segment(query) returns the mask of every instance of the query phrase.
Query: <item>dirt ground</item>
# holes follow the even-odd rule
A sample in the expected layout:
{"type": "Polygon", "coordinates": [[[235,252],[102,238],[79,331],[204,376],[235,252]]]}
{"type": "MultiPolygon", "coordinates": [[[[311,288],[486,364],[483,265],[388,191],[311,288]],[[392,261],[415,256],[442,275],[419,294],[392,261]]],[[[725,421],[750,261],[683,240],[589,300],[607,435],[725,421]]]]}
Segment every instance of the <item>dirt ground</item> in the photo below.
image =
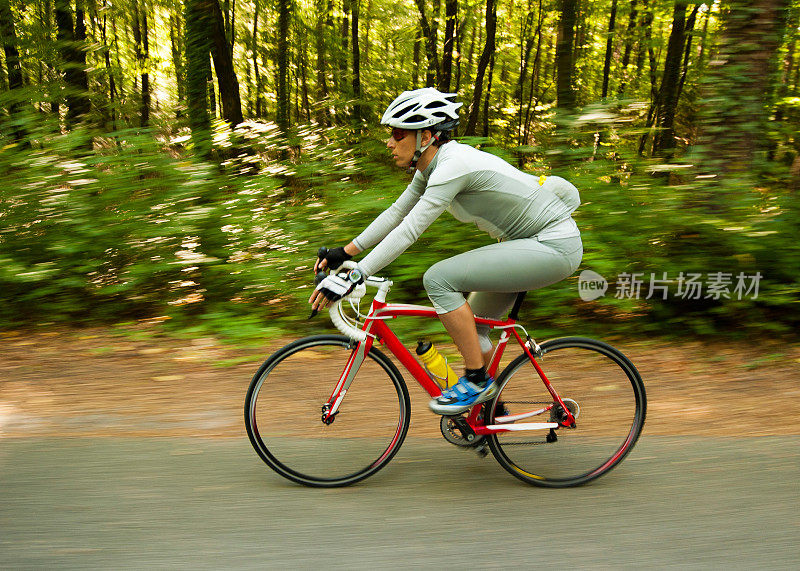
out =
{"type": "MultiPolygon", "coordinates": [[[[275,340],[261,347],[246,349],[231,347],[214,338],[183,340],[160,335],[148,329],[132,330],[90,329],[86,330],[12,331],[0,332],[0,438],[36,436],[159,436],[245,437],[242,418],[243,402],[248,385],[260,362],[289,339],[275,340]]],[[[612,341],[637,365],[647,388],[648,412],[644,435],[676,435],[753,436],[800,434],[800,344],[781,344],[756,338],[746,343],[709,342],[674,343],[656,339],[642,342],[612,341]]],[[[426,409],[427,394],[404,372],[412,398],[412,434],[438,436],[438,419],[426,409]]],[[[307,374],[313,374],[314,363],[309,363],[307,374]]]]}

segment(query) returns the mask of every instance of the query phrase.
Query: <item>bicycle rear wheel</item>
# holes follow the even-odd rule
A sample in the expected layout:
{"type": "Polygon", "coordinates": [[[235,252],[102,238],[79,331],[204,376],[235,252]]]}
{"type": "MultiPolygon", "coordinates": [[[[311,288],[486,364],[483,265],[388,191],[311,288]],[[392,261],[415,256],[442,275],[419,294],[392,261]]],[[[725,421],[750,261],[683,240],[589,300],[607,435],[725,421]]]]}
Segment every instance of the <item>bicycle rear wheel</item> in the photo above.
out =
{"type": "Polygon", "coordinates": [[[398,370],[386,356],[374,347],[367,353],[331,424],[322,423],[322,408],[328,401],[354,349],[347,337],[336,335],[318,335],[298,340],[277,351],[263,364],[252,380],[245,401],[245,422],[251,443],[264,462],[281,475],[293,481],[309,486],[330,487],[349,485],[374,474],[389,462],[405,439],[410,419],[410,401],[406,386],[398,370]]]}
{"type": "MultiPolygon", "coordinates": [[[[541,345],[541,356],[536,359],[557,393],[576,418],[576,428],[561,427],[555,430],[511,431],[489,435],[489,446],[498,462],[513,475],[531,484],[546,487],[568,487],[586,483],[604,474],[616,466],[630,451],[641,433],[646,413],[646,394],[640,375],[632,363],[620,352],[607,344],[587,338],[572,337],[547,341],[541,345]]],[[[523,354],[510,363],[498,377],[500,392],[487,406],[488,424],[512,424],[558,421],[560,407],[548,391],[528,357],[523,354]]]]}

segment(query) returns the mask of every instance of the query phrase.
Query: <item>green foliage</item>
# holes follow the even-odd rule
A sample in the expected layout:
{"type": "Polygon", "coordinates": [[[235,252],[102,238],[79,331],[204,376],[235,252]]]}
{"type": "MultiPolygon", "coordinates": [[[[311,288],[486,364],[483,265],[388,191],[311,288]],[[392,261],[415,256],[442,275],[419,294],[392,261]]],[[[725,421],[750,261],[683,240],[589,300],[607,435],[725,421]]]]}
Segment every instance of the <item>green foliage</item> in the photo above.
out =
{"type": "MultiPolygon", "coordinates": [[[[327,327],[323,318],[305,322],[314,252],[319,245],[344,245],[399,195],[409,178],[390,164],[375,123],[387,101],[425,76],[425,54],[415,63],[413,50],[419,24],[414,5],[371,3],[361,6],[361,101],[352,98],[351,61],[342,12],[328,15],[323,2],[295,3],[287,47],[291,71],[289,133],[256,118],[256,95],[261,96],[261,117],[275,117],[276,10],[262,3],[257,37],[252,32],[255,3],[233,2],[234,62],[248,119],[233,132],[209,105],[211,132],[189,132],[183,81],[169,48],[174,33],[179,60],[186,30],[180,3],[153,4],[148,68],[154,88],[150,130],[139,129],[141,66],[128,33],[130,14],[124,2],[87,11],[88,36],[85,44],[92,109],[77,128],[65,131],[64,78],[55,72],[62,63],[49,6],[12,0],[11,7],[26,86],[0,97],[0,325],[52,322],[79,323],[166,319],[187,334],[218,332],[237,341],[289,328],[296,333],[327,327]],[[323,96],[316,62],[318,19],[323,18],[327,95],[323,96]],[[364,124],[353,124],[351,110],[362,106],[364,124]]],[[[716,4],[699,10],[675,123],[679,149],[669,164],[639,156],[653,135],[654,92],[662,75],[673,10],[673,2],[640,3],[634,28],[628,30],[630,3],[619,3],[609,90],[625,98],[599,101],[610,0],[594,0],[582,6],[577,18],[574,79],[580,108],[570,115],[555,111],[554,48],[560,5],[544,0],[541,36],[534,35],[539,3],[500,3],[498,36],[488,117],[481,117],[491,136],[464,140],[535,174],[558,174],[576,183],[585,202],[576,214],[586,247],[582,266],[610,279],[607,296],[591,302],[580,301],[576,277],[529,295],[522,316],[538,336],[582,332],[675,333],[792,334],[800,318],[797,173],[800,157],[796,0],[779,49],[768,51],[780,78],[774,94],[739,96],[748,62],[737,58],[743,46],[725,41],[724,11],[716,4]],[[679,274],[715,272],[763,276],[758,297],[684,299],[679,294],[679,274]],[[722,144],[735,149],[744,131],[764,144],[750,163],[734,164],[722,144]],[[642,274],[640,299],[614,295],[621,274],[642,274]],[[650,275],[669,278],[667,299],[647,297],[650,275]],[[517,84],[523,63],[527,66],[527,85],[517,84]],[[620,55],[629,46],[631,58],[624,69],[620,55]],[[730,129],[726,117],[739,120],[740,130],[730,129]],[[645,27],[643,9],[653,16],[645,27]],[[720,45],[729,61],[722,67],[720,45]]],[[[427,304],[420,276],[434,261],[487,243],[487,236],[445,215],[384,272],[395,281],[393,300],[427,304]]],[[[458,60],[452,85],[468,108],[482,46],[484,2],[459,2],[458,60]]],[[[398,326],[410,338],[441,333],[439,324],[411,320],[398,326]]]]}
{"type": "MultiPolygon", "coordinates": [[[[296,333],[327,327],[324,317],[305,322],[314,253],[319,245],[345,245],[398,196],[410,177],[391,166],[381,140],[383,131],[358,133],[357,144],[347,143],[353,132],[338,128],[297,130],[287,142],[279,137],[274,125],[250,123],[233,132],[219,125],[214,138],[221,163],[198,160],[180,149],[185,136],[164,141],[147,131],[119,131],[100,138],[78,130],[65,134],[45,122],[29,120],[25,124],[32,146],[26,151],[6,137],[0,146],[0,323],[7,325],[48,322],[89,323],[165,319],[188,334],[214,333],[243,341],[290,328],[296,333]],[[94,152],[86,153],[87,141],[93,141],[94,152]]],[[[563,163],[557,174],[572,180],[581,191],[583,204],[574,216],[582,230],[585,252],[582,266],[606,277],[611,284],[606,296],[588,303],[578,297],[577,276],[529,295],[521,316],[534,334],[651,332],[683,334],[742,333],[757,330],[780,334],[792,332],[800,319],[797,196],[779,191],[780,177],[761,188],[728,193],[704,186],[684,164],[680,178],[659,176],[662,166],[626,151],[625,111],[594,112],[573,119],[570,131],[577,138],[553,142],[545,157],[560,149],[563,163]],[[682,299],[677,279],[680,273],[731,273],[730,298],[682,299]],[[736,274],[749,275],[761,272],[758,297],[735,298],[736,274]],[[639,298],[614,295],[620,274],[639,274],[643,282],[639,298]],[[609,137],[589,161],[592,151],[576,141],[602,125],[609,137]],[[657,294],[646,300],[651,272],[657,280],[667,273],[669,295],[665,301],[657,294]]],[[[489,237],[445,214],[403,255],[383,272],[394,281],[393,300],[428,304],[420,277],[436,260],[488,243],[489,237]]],[[[408,338],[442,335],[439,323],[408,320],[397,329],[408,338]]],[[[514,153],[483,139],[473,142],[514,162],[514,153]]],[[[551,173],[551,165],[536,161],[527,167],[533,174],[551,173]]]]}

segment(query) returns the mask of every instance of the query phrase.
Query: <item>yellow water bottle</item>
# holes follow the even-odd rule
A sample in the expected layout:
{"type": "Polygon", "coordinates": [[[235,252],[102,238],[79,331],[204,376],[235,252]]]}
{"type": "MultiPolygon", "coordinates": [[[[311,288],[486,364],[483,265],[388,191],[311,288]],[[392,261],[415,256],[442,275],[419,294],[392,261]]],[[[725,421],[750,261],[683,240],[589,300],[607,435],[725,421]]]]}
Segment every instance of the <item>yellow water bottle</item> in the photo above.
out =
{"type": "Polygon", "coordinates": [[[446,360],[433,346],[431,342],[427,341],[418,341],[418,345],[416,349],[416,353],[428,372],[436,383],[443,388],[450,387],[456,384],[458,380],[457,375],[449,365],[446,360]]]}

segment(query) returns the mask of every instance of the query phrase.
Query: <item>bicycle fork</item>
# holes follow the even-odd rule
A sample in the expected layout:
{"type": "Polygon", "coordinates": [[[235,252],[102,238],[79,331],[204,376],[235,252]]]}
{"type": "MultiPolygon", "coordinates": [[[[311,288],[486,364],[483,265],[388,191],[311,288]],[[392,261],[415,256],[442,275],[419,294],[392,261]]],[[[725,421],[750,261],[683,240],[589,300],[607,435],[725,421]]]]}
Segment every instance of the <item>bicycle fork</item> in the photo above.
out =
{"type": "Polygon", "coordinates": [[[349,387],[359,370],[372,344],[372,338],[368,336],[366,341],[358,342],[351,354],[335,388],[326,403],[322,405],[321,412],[321,420],[324,424],[329,425],[333,423],[349,387]]]}

